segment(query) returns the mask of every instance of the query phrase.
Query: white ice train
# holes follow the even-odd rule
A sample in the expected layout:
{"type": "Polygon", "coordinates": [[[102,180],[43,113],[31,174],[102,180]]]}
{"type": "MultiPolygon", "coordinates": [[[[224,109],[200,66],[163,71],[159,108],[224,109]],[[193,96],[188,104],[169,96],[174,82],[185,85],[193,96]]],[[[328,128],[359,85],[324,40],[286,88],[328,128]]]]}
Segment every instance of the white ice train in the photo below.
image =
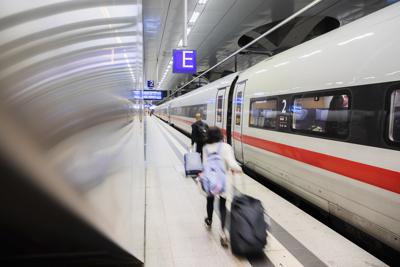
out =
{"type": "Polygon", "coordinates": [[[196,112],[202,112],[207,123],[222,128],[228,141],[233,145],[236,159],[251,169],[313,203],[337,217],[368,233],[396,250],[400,250],[400,15],[400,2],[268,59],[240,73],[230,75],[156,107],[156,115],[190,134],[190,125],[196,112]]]}

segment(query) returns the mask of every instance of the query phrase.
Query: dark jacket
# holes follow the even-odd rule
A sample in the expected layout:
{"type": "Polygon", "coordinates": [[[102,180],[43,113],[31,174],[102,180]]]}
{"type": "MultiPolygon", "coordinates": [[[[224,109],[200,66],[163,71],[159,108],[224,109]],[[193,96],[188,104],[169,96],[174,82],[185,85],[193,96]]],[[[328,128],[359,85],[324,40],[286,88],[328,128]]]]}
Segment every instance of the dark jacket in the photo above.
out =
{"type": "Polygon", "coordinates": [[[192,129],[191,137],[192,143],[191,141],[192,146],[195,142],[198,145],[203,145],[204,141],[202,137],[202,135],[200,131],[201,128],[205,128],[207,131],[209,127],[208,126],[205,122],[201,121],[197,121],[191,125],[192,129]]]}

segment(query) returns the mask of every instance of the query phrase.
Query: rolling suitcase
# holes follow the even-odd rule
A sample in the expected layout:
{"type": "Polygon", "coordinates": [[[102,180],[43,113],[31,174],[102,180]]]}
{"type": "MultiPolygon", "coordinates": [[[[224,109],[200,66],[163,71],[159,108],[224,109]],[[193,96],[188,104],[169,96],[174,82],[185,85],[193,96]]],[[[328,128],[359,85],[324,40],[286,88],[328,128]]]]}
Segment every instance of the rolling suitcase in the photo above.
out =
{"type": "Polygon", "coordinates": [[[203,171],[203,165],[202,165],[200,153],[190,151],[184,155],[184,162],[185,172],[186,176],[197,176],[198,174],[199,173],[203,171]]]}
{"type": "Polygon", "coordinates": [[[248,256],[261,254],[267,242],[267,224],[264,217],[264,208],[259,200],[244,194],[234,196],[231,206],[230,235],[230,240],[232,253],[239,256],[248,256]]]}

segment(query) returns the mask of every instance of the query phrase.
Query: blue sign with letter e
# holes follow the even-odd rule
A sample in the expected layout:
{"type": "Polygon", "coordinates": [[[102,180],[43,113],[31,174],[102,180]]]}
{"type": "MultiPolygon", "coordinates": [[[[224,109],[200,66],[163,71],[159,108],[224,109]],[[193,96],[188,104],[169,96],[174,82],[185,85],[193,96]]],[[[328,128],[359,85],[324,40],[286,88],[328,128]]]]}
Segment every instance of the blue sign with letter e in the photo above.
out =
{"type": "Polygon", "coordinates": [[[173,52],[173,73],[195,73],[197,72],[196,67],[196,50],[180,50],[174,49],[173,52]]]}

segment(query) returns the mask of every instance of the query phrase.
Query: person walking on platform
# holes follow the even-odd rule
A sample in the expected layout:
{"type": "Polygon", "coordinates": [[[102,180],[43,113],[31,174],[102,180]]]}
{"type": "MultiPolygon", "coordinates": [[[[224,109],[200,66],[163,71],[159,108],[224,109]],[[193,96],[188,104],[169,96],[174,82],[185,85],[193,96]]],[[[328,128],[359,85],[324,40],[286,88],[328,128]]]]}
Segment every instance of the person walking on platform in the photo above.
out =
{"type": "Polygon", "coordinates": [[[215,197],[219,198],[219,207],[221,222],[221,232],[220,236],[222,245],[226,247],[228,243],[225,231],[226,207],[226,181],[229,171],[233,173],[242,173],[242,170],[235,158],[232,147],[228,144],[223,142],[223,135],[220,128],[216,127],[210,127],[208,131],[206,144],[203,148],[203,159],[204,171],[201,175],[200,179],[203,188],[207,194],[207,216],[205,219],[205,224],[208,229],[210,229],[212,224],[212,218],[214,206],[214,201],[215,197]]]}
{"type": "Polygon", "coordinates": [[[207,138],[208,125],[204,122],[202,120],[202,116],[200,113],[196,113],[195,117],[196,121],[191,126],[192,130],[191,137],[191,146],[192,148],[195,142],[196,144],[196,152],[200,153],[202,157],[202,151],[203,145],[204,145],[207,138]]]}

